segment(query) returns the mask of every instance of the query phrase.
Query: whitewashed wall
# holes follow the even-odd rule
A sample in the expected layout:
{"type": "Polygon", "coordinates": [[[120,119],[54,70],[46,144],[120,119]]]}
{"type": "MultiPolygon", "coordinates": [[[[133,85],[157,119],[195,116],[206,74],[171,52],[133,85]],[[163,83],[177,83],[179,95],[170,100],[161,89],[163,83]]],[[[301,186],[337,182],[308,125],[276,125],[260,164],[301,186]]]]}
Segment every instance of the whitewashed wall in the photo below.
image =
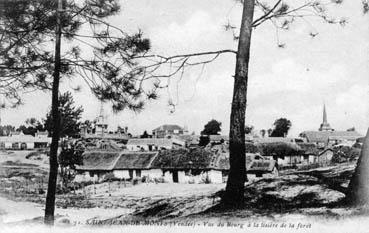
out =
{"type": "Polygon", "coordinates": [[[163,175],[163,173],[161,169],[151,169],[149,170],[142,170],[141,173],[141,177],[146,176],[150,179],[157,178],[161,178],[163,175]]]}
{"type": "Polygon", "coordinates": [[[207,174],[211,183],[222,183],[223,181],[222,176],[222,172],[220,171],[215,170],[211,170],[207,172],[207,174]]]}
{"type": "Polygon", "coordinates": [[[114,177],[115,177],[119,179],[128,179],[130,178],[129,173],[129,171],[127,170],[114,170],[113,173],[114,177]]]}

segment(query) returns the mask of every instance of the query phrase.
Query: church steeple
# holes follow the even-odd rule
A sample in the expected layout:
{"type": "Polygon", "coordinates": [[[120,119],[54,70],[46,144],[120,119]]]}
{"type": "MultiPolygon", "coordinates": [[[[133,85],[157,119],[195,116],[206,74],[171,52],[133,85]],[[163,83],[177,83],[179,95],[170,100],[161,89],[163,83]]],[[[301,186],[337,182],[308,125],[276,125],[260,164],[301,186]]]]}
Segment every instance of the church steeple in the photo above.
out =
{"type": "Polygon", "coordinates": [[[327,119],[327,117],[325,104],[324,102],[323,111],[323,124],[328,124],[327,119]]]}
{"type": "Polygon", "coordinates": [[[108,127],[108,125],[105,121],[103,101],[101,101],[100,104],[100,112],[98,118],[97,116],[97,121],[95,126],[96,126],[95,130],[95,134],[103,137],[108,127]]]}
{"type": "Polygon", "coordinates": [[[327,116],[325,103],[324,102],[323,109],[323,121],[321,125],[320,126],[319,131],[333,131],[333,130],[327,120],[327,116]]]}

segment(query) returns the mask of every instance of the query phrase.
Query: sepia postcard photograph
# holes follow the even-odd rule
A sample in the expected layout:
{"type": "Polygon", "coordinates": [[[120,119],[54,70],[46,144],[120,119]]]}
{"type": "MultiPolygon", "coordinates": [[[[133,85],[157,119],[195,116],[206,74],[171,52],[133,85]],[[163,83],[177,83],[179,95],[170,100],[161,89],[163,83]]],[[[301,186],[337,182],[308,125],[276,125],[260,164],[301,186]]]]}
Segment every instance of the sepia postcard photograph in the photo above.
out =
{"type": "Polygon", "coordinates": [[[369,0],[0,0],[0,233],[142,232],[281,232],[308,233],[312,232],[359,233],[369,232],[369,0]]]}

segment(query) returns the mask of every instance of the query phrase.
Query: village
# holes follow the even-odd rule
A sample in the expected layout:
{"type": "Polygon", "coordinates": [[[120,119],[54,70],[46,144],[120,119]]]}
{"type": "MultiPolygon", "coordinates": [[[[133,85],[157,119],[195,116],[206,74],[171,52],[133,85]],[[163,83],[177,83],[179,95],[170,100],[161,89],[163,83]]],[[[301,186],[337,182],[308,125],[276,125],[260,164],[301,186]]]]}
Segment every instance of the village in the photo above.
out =
{"type": "MultiPolygon", "coordinates": [[[[126,216],[144,216],[154,208],[165,208],[154,213],[153,217],[163,219],[173,216],[189,218],[219,203],[219,197],[211,196],[224,188],[229,172],[229,140],[227,135],[201,135],[189,134],[188,129],[180,126],[167,124],[154,128],[150,134],[146,133],[135,137],[127,133],[127,129],[112,133],[107,131],[108,125],[101,106],[100,112],[93,129],[81,124],[79,137],[73,138],[65,138],[60,141],[58,181],[57,192],[58,224],[91,224],[97,221],[117,221],[116,216],[124,212],[126,216]],[[89,214],[78,214],[89,210],[89,214]],[[167,207],[158,207],[166,203],[167,207]]],[[[336,131],[330,126],[325,105],[322,114],[322,123],[316,131],[303,131],[299,137],[273,137],[263,132],[252,131],[245,135],[246,145],[246,162],[247,180],[246,187],[251,190],[262,190],[271,185],[281,191],[266,192],[265,195],[277,195],[283,207],[289,209],[296,205],[295,201],[291,202],[291,194],[294,199],[299,198],[303,194],[317,196],[312,199],[302,199],[302,205],[307,205],[311,202],[316,202],[319,206],[341,201],[345,197],[338,191],[347,188],[349,178],[353,171],[362,147],[363,137],[356,130],[336,131]]],[[[46,131],[36,131],[34,136],[25,134],[21,131],[0,137],[1,152],[0,193],[3,203],[15,201],[12,205],[29,203],[27,218],[37,217],[46,192],[47,176],[49,163],[48,152],[51,140],[46,131]]],[[[276,210],[282,207],[271,199],[251,195],[256,209],[269,204],[276,210]]],[[[6,208],[9,214],[2,217],[5,222],[24,221],[22,216],[6,208]]],[[[327,210],[321,209],[322,215],[327,210]]]]}
{"type": "MultiPolygon", "coordinates": [[[[164,124],[152,130],[152,134],[134,137],[123,130],[118,133],[107,132],[108,126],[102,109],[97,119],[94,129],[90,129],[82,124],[79,138],[65,139],[64,143],[70,144],[83,149],[82,160],[73,170],[74,177],[73,182],[105,182],[107,177],[112,180],[176,183],[226,183],[229,167],[229,140],[227,135],[198,135],[190,134],[187,128],[176,125],[164,124]]],[[[348,148],[352,154],[356,149],[356,157],[350,158],[351,162],[357,159],[362,144],[363,136],[353,129],[345,131],[336,131],[328,124],[325,104],[322,112],[323,120],[318,130],[314,131],[304,131],[300,133],[300,137],[274,137],[253,131],[246,135],[246,169],[250,180],[262,177],[274,177],[284,173],[299,170],[308,170],[312,168],[325,167],[332,165],[336,161],[341,147],[348,148]]],[[[7,136],[0,137],[0,149],[5,150],[46,150],[52,141],[47,131],[37,131],[35,136],[25,134],[21,132],[12,132],[7,136]]],[[[345,154],[347,161],[350,156],[345,154]]]]}
{"type": "Polygon", "coordinates": [[[211,229],[267,232],[271,230],[291,232],[327,231],[336,226],[335,232],[366,232],[369,213],[369,152],[367,62],[367,19],[369,12],[369,0],[363,0],[353,3],[340,0],[265,1],[251,0],[234,1],[212,0],[161,1],[83,0],[79,1],[59,0],[0,0],[0,232],[39,232],[116,230],[117,232],[157,227],[167,232],[176,232],[182,229],[197,231],[211,229]]]}
{"type": "MultiPolygon", "coordinates": [[[[145,131],[144,135],[132,136],[124,129],[118,132],[108,132],[108,123],[104,117],[103,106],[92,130],[82,123],[80,127],[80,135],[75,138],[65,138],[61,140],[59,160],[69,161],[59,169],[58,188],[60,194],[79,193],[86,197],[90,195],[107,194],[119,197],[125,188],[135,186],[143,188],[148,184],[154,185],[165,184],[171,189],[171,184],[183,185],[191,190],[191,185],[196,189],[218,189],[225,186],[229,172],[229,140],[227,135],[201,135],[189,134],[188,128],[177,125],[165,124],[156,128],[149,134],[145,131]],[[67,151],[62,158],[63,151],[69,150],[70,160],[67,151]],[[67,173],[62,169],[68,169],[67,173]]],[[[344,173],[348,169],[353,173],[353,166],[356,162],[360,153],[363,137],[353,129],[342,131],[334,130],[328,122],[327,112],[324,104],[322,114],[322,123],[316,131],[303,131],[299,137],[274,137],[263,132],[252,131],[245,135],[246,145],[246,168],[248,181],[252,183],[268,178],[277,179],[293,174],[306,173],[321,169],[330,171],[336,167],[342,167],[344,173]]],[[[25,134],[21,132],[10,132],[8,136],[0,136],[0,145],[2,149],[2,166],[8,168],[2,172],[2,180],[9,184],[2,187],[1,193],[9,195],[13,192],[15,196],[22,195],[23,190],[14,191],[14,183],[24,183],[24,178],[18,180],[23,172],[33,168],[48,168],[48,158],[47,154],[51,139],[46,131],[37,131],[34,136],[25,134]],[[19,170],[14,175],[13,169],[19,170]],[[15,181],[12,177],[19,176],[15,181]]],[[[34,174],[27,185],[26,192],[33,195],[37,200],[44,195],[46,181],[34,174]]]]}
{"type": "MultiPolygon", "coordinates": [[[[76,181],[102,181],[107,174],[112,174],[114,178],[127,180],[140,179],[147,181],[162,180],[162,182],[187,183],[224,183],[227,179],[227,174],[229,169],[228,144],[228,135],[190,135],[186,128],[176,125],[163,125],[154,129],[151,134],[144,138],[131,138],[123,135],[117,136],[104,132],[107,128],[108,124],[104,122],[103,114],[100,114],[94,135],[86,133],[86,129],[82,129],[82,139],[80,143],[93,141],[93,146],[88,146],[84,154],[83,165],[77,167],[76,181]],[[207,144],[199,145],[201,138],[208,138],[207,144]],[[120,142],[126,140],[126,144],[120,142]]],[[[323,122],[317,131],[303,131],[298,138],[261,136],[255,133],[246,134],[247,149],[246,158],[246,165],[249,178],[277,176],[285,170],[300,170],[327,166],[331,165],[334,152],[334,148],[347,147],[360,148],[363,136],[354,130],[342,131],[336,131],[328,124],[326,110],[324,105],[323,114],[323,122]]]]}

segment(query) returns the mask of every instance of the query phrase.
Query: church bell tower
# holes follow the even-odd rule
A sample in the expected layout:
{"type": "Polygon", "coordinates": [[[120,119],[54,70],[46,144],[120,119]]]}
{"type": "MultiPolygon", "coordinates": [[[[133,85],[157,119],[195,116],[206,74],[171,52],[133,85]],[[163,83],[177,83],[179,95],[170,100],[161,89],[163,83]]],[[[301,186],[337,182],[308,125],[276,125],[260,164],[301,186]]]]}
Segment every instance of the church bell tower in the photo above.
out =
{"type": "Polygon", "coordinates": [[[327,116],[325,104],[323,106],[323,121],[321,125],[320,126],[319,131],[333,131],[333,130],[327,120],[327,116]]]}

